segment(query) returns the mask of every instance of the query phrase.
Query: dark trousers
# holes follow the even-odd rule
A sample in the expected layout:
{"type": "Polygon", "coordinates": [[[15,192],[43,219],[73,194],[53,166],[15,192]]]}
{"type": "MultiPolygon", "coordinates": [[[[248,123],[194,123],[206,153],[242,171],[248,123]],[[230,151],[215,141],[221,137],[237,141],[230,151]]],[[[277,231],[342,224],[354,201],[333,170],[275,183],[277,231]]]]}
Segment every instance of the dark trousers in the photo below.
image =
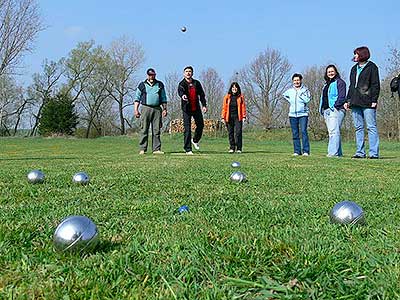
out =
{"type": "Polygon", "coordinates": [[[235,150],[242,150],[242,130],[243,122],[238,120],[238,116],[231,116],[226,124],[228,131],[230,149],[235,150]]]}
{"type": "Polygon", "coordinates": [[[295,153],[299,154],[306,153],[310,154],[310,148],[307,129],[308,123],[308,116],[304,116],[302,117],[289,117],[292,133],[293,140],[294,152],[295,153]],[[301,145],[300,138],[300,133],[301,131],[301,135],[302,145],[301,145]],[[300,126],[300,131],[299,129],[300,126]],[[302,146],[303,150],[301,147],[302,146]]]}
{"type": "Polygon", "coordinates": [[[193,116],[193,118],[195,122],[196,127],[193,139],[194,142],[197,143],[199,142],[201,138],[203,133],[204,123],[203,116],[201,110],[197,109],[196,111],[192,112],[187,112],[183,111],[184,133],[184,148],[185,152],[192,151],[191,138],[191,120],[193,116]]]}

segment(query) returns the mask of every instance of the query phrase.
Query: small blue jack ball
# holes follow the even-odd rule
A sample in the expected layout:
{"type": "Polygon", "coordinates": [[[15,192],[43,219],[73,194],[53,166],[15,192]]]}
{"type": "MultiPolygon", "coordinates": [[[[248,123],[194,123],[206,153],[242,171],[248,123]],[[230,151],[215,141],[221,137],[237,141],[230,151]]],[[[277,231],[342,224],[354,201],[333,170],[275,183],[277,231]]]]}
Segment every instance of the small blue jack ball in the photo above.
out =
{"type": "Polygon", "coordinates": [[[178,212],[179,213],[181,214],[189,212],[189,207],[186,205],[181,205],[183,206],[179,207],[178,212]]]}

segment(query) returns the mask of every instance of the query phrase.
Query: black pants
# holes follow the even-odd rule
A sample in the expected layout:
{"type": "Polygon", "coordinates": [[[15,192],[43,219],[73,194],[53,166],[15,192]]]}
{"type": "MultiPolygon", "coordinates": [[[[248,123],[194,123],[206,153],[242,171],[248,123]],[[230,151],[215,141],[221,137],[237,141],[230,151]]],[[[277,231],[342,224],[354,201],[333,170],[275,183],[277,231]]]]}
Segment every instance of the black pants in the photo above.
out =
{"type": "Polygon", "coordinates": [[[243,122],[239,120],[237,115],[235,116],[231,116],[226,124],[228,131],[229,139],[230,149],[234,150],[238,150],[242,151],[242,128],[243,122]]]}
{"type": "Polygon", "coordinates": [[[200,109],[195,110],[197,111],[191,112],[187,112],[183,111],[184,133],[184,148],[185,152],[192,151],[191,138],[191,118],[193,117],[196,127],[193,139],[194,142],[197,143],[199,142],[203,134],[204,122],[202,113],[200,109]]]}

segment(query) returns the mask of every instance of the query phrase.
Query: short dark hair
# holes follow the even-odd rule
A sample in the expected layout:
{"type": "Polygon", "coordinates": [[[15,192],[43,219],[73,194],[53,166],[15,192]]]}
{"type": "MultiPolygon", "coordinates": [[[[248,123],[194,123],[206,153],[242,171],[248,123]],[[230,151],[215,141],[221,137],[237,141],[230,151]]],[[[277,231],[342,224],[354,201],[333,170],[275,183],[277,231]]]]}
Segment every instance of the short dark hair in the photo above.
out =
{"type": "Polygon", "coordinates": [[[359,47],[354,50],[354,54],[358,54],[358,61],[361,62],[366,62],[370,57],[370,52],[368,48],[369,47],[363,46],[361,47],[359,47]]]}
{"type": "Polygon", "coordinates": [[[329,68],[333,68],[335,70],[336,74],[336,76],[334,76],[340,78],[340,75],[338,71],[336,66],[332,64],[331,64],[327,66],[325,70],[324,77],[325,81],[328,82],[330,81],[330,79],[327,75],[327,71],[329,68]]]}
{"type": "Polygon", "coordinates": [[[232,95],[232,90],[233,86],[236,86],[237,90],[238,90],[236,94],[238,96],[242,95],[241,94],[241,89],[238,82],[232,82],[229,89],[228,94],[232,95]]]}
{"type": "Polygon", "coordinates": [[[149,68],[146,72],[147,75],[156,75],[156,73],[154,69],[153,68],[149,68]]]}
{"type": "Polygon", "coordinates": [[[295,73],[294,75],[293,73],[292,80],[296,77],[298,77],[301,81],[303,78],[304,77],[300,74],[299,73],[295,73]]]}
{"type": "Polygon", "coordinates": [[[187,66],[184,68],[184,72],[186,69],[190,69],[193,73],[193,67],[191,66],[187,66]]]}

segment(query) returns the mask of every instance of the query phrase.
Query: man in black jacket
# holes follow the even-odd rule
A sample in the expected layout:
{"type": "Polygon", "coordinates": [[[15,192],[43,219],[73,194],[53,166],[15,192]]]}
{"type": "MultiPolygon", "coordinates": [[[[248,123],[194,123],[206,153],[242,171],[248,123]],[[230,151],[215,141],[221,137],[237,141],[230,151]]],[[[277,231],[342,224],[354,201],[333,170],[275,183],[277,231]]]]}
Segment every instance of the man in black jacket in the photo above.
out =
{"type": "Polygon", "coordinates": [[[366,158],[364,135],[364,123],[365,121],[368,133],[369,145],[369,159],[379,159],[379,137],[377,128],[376,115],[377,103],[380,91],[380,84],[378,68],[373,62],[369,61],[370,55],[369,49],[366,47],[359,47],[354,50],[354,56],[353,61],[358,63],[352,67],[350,74],[350,83],[347,98],[347,102],[344,106],[347,110],[351,108],[356,134],[356,153],[352,158],[366,158]]]}
{"type": "Polygon", "coordinates": [[[201,84],[199,81],[192,78],[193,74],[193,67],[189,66],[184,68],[184,77],[178,86],[178,93],[181,98],[181,106],[183,114],[184,130],[184,149],[187,155],[193,155],[192,146],[197,150],[199,150],[199,142],[202,136],[204,126],[203,113],[207,113],[207,108],[205,94],[201,84]],[[196,127],[193,139],[191,137],[191,122],[192,116],[195,122],[196,127]]]}

